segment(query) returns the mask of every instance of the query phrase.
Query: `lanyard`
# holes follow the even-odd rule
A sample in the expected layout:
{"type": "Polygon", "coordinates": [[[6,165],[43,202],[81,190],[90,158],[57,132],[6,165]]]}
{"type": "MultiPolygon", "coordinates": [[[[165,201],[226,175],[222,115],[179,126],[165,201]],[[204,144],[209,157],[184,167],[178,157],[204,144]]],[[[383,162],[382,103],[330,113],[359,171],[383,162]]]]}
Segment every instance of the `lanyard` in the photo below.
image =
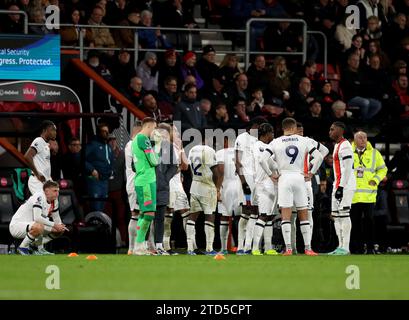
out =
{"type": "Polygon", "coordinates": [[[106,158],[109,165],[110,163],[110,161],[108,153],[108,144],[105,144],[106,156],[106,158]]]}
{"type": "Polygon", "coordinates": [[[365,151],[365,149],[361,152],[360,153],[357,149],[356,152],[357,152],[360,165],[364,167],[365,169],[366,167],[365,165],[362,161],[362,156],[365,151]]]}

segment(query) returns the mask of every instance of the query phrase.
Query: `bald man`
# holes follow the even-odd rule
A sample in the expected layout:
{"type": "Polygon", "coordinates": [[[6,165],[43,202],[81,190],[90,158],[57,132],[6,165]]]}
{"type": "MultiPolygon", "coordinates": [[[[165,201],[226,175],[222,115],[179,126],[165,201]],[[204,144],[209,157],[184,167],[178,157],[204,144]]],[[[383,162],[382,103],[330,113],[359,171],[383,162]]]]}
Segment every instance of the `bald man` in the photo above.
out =
{"type": "Polygon", "coordinates": [[[380,253],[374,247],[374,232],[373,211],[376,201],[377,191],[379,183],[384,179],[387,173],[387,168],[380,152],[372,147],[371,143],[367,141],[367,134],[362,131],[357,131],[354,136],[354,141],[352,145],[354,162],[354,173],[356,177],[357,187],[352,201],[351,214],[352,229],[351,230],[351,243],[350,247],[352,253],[380,253]]]}

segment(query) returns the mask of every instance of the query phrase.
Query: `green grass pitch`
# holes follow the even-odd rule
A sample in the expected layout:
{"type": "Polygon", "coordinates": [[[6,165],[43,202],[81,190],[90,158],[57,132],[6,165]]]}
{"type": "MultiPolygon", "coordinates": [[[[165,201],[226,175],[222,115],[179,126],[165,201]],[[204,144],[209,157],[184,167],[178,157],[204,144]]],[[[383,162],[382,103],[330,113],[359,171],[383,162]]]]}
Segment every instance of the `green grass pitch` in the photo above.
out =
{"type": "Polygon", "coordinates": [[[268,299],[409,299],[409,255],[359,256],[355,255],[334,257],[326,256],[310,257],[301,255],[288,257],[278,256],[243,256],[227,255],[225,260],[217,260],[209,256],[147,256],[105,255],[99,254],[97,260],[92,261],[86,260],[86,255],[70,258],[66,255],[46,256],[34,256],[0,255],[0,299],[151,299],[268,299]],[[60,290],[50,290],[46,288],[46,279],[51,275],[45,272],[48,265],[58,266],[60,273],[60,290]],[[359,290],[349,290],[346,286],[348,275],[346,269],[350,264],[359,267],[359,290]]]}

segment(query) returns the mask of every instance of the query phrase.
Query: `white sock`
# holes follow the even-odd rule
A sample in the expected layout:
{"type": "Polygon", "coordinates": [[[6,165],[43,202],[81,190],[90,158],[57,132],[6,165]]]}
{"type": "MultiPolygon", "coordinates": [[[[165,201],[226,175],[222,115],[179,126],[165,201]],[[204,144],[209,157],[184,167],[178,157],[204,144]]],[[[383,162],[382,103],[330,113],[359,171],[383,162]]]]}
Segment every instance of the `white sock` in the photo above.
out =
{"type": "Polygon", "coordinates": [[[44,245],[53,240],[55,239],[51,237],[53,236],[47,235],[47,236],[43,236],[41,242],[38,246],[39,249],[44,248],[44,245]]]}
{"type": "Polygon", "coordinates": [[[243,250],[244,248],[244,243],[246,231],[246,227],[248,223],[249,219],[249,216],[247,215],[242,214],[240,217],[238,225],[238,246],[237,250],[243,250]]]}
{"type": "Polygon", "coordinates": [[[165,250],[167,251],[171,249],[170,243],[171,231],[171,226],[173,215],[171,214],[167,214],[165,215],[164,226],[164,235],[163,239],[164,249],[165,250]]]}
{"type": "Polygon", "coordinates": [[[156,243],[155,245],[157,250],[162,249],[160,250],[164,250],[163,245],[163,243],[156,243]]]}
{"type": "Polygon", "coordinates": [[[247,251],[251,250],[251,247],[254,234],[254,229],[257,219],[257,215],[251,213],[250,218],[247,224],[246,229],[245,241],[244,250],[247,251]]]}
{"type": "Polygon", "coordinates": [[[312,209],[308,209],[307,214],[308,212],[308,220],[310,224],[311,232],[311,240],[312,238],[313,230],[313,226],[314,222],[313,219],[313,211],[312,209]]]}
{"type": "Polygon", "coordinates": [[[259,250],[260,246],[260,241],[263,234],[264,229],[266,222],[260,219],[259,218],[256,222],[254,229],[253,243],[252,247],[252,251],[259,250]]]}
{"type": "Polygon", "coordinates": [[[341,226],[343,239],[342,248],[347,251],[349,252],[350,237],[351,229],[351,220],[349,216],[348,217],[340,218],[341,220],[341,226]]]}
{"type": "Polygon", "coordinates": [[[229,221],[220,221],[220,235],[221,247],[221,251],[223,251],[227,250],[228,235],[229,227],[229,221]]]}
{"type": "Polygon", "coordinates": [[[209,251],[213,251],[214,233],[215,235],[214,227],[214,223],[209,221],[205,221],[205,226],[206,244],[206,251],[211,252],[209,251]]]}
{"type": "MultiPolygon", "coordinates": [[[[186,230],[186,226],[188,219],[188,218],[190,215],[190,211],[188,211],[182,214],[183,222],[183,226],[186,233],[187,234],[186,230]]],[[[194,250],[197,249],[196,240],[194,237],[193,242],[193,246],[194,250]]]]}
{"type": "Polygon", "coordinates": [[[30,234],[28,232],[20,245],[21,248],[29,248],[29,246],[35,242],[36,238],[35,238],[30,234]]]}
{"type": "Polygon", "coordinates": [[[308,220],[303,220],[305,221],[300,221],[300,229],[303,236],[304,242],[305,250],[311,250],[311,230],[310,225],[308,220]]]}
{"type": "Polygon", "coordinates": [[[286,246],[286,250],[290,250],[291,248],[291,222],[288,220],[282,220],[281,224],[281,228],[284,242],[286,246]]]}
{"type": "Polygon", "coordinates": [[[271,221],[267,221],[264,228],[264,251],[272,250],[272,246],[273,228],[273,222],[271,221]]]}
{"type": "Polygon", "coordinates": [[[297,230],[297,215],[296,213],[292,213],[291,218],[291,245],[292,249],[294,252],[297,251],[297,230]]]}
{"type": "Polygon", "coordinates": [[[338,247],[339,248],[343,247],[343,242],[342,231],[340,219],[342,218],[334,217],[334,225],[335,229],[338,239],[339,242],[338,247]]]}
{"type": "Polygon", "coordinates": [[[136,239],[137,233],[137,227],[138,219],[136,216],[132,216],[129,222],[128,226],[129,244],[129,250],[131,251],[133,250],[136,239]]]}
{"type": "Polygon", "coordinates": [[[195,238],[196,233],[195,226],[195,221],[189,220],[188,220],[186,225],[187,243],[188,247],[188,251],[193,251],[194,249],[193,243],[195,238]]]}

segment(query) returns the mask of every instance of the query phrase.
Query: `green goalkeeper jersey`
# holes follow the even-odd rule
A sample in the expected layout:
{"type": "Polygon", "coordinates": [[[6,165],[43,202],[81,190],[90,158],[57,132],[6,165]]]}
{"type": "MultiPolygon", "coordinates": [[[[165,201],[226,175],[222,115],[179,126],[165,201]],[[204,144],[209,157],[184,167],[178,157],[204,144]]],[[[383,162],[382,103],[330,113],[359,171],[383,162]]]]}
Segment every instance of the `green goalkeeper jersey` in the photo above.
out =
{"type": "Polygon", "coordinates": [[[158,158],[154,151],[149,138],[145,135],[140,133],[135,136],[132,142],[132,147],[133,159],[136,173],[135,180],[135,186],[144,186],[151,183],[156,182],[156,177],[155,168],[158,164],[158,158]]]}

